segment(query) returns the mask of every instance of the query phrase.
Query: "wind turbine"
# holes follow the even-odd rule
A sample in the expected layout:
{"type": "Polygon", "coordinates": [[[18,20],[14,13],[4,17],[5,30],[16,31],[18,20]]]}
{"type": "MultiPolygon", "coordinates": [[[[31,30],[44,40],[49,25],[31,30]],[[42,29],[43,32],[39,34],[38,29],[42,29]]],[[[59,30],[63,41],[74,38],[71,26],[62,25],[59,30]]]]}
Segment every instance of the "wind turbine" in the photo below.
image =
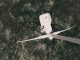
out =
{"type": "Polygon", "coordinates": [[[59,34],[66,31],[71,29],[75,27],[77,26],[74,26],[60,31],[54,32],[52,34],[52,29],[51,24],[52,20],[50,14],[48,13],[46,13],[41,15],[40,14],[39,18],[41,26],[41,33],[46,33],[46,35],[44,35],[34,38],[21,41],[17,41],[17,43],[23,43],[28,41],[37,40],[48,38],[51,40],[54,38],[62,40],[64,40],[75,43],[80,44],[80,39],[73,38],[69,37],[64,37],[66,36],[57,35],[59,34]]]}

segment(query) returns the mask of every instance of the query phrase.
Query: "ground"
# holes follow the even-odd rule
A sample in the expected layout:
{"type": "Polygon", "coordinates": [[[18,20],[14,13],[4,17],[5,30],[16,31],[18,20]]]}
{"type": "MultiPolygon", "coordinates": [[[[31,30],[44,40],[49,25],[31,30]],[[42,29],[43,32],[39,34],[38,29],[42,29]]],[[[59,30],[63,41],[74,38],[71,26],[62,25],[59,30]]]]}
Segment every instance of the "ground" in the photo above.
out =
{"type": "Polygon", "coordinates": [[[45,39],[37,41],[32,41],[24,43],[20,43],[18,44],[16,43],[17,41],[31,38],[36,37],[42,35],[40,31],[39,15],[47,12],[51,14],[52,19],[52,23],[53,31],[56,31],[64,29],[72,26],[77,25],[76,27],[70,30],[60,34],[61,35],[67,36],[69,37],[80,38],[80,1],[78,0],[0,0],[0,60],[80,60],[80,45],[78,44],[73,43],[61,40],[55,39],[54,38],[51,42],[49,39],[45,39]]]}

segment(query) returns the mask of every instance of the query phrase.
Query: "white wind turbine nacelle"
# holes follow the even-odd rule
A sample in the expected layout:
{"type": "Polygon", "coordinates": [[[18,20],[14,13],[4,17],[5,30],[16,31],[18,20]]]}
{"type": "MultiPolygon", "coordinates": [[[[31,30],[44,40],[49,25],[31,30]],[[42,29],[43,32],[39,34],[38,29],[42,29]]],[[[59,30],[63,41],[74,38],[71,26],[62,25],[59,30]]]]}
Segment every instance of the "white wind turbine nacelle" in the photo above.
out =
{"type": "Polygon", "coordinates": [[[51,17],[49,13],[47,13],[40,15],[39,18],[41,26],[41,30],[42,34],[44,31],[46,34],[50,34],[52,31],[51,23],[52,21],[51,17]]]}

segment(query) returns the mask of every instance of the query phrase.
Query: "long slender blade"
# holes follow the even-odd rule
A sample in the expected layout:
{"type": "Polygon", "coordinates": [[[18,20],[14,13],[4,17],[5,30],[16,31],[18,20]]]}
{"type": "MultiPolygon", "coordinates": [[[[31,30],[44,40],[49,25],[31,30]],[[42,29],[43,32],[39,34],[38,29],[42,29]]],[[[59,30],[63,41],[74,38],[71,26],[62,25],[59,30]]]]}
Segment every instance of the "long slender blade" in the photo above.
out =
{"type": "MultiPolygon", "coordinates": [[[[67,41],[74,43],[80,44],[80,39],[73,38],[69,37],[62,36],[60,35],[56,35],[52,33],[51,35],[50,33],[50,37],[51,36],[54,38],[67,41]]],[[[23,42],[23,43],[29,41],[41,39],[48,38],[49,35],[41,35],[43,36],[41,36],[31,39],[20,41],[16,42],[18,43],[23,42]]]]}
{"type": "Polygon", "coordinates": [[[74,43],[80,44],[80,39],[76,38],[73,38],[64,36],[51,34],[52,37],[58,39],[68,41],[74,43]]]}
{"type": "Polygon", "coordinates": [[[20,41],[16,42],[18,43],[21,42],[25,42],[35,40],[41,39],[48,38],[48,35],[44,35],[34,38],[26,40],[20,41]]]}
{"type": "Polygon", "coordinates": [[[69,27],[69,28],[59,31],[52,33],[56,35],[66,31],[71,29],[75,27],[76,27],[76,25],[72,27],[69,27]]]}
{"type": "Polygon", "coordinates": [[[37,39],[41,40],[39,39],[49,38],[49,36],[50,36],[57,39],[68,41],[74,43],[80,44],[80,39],[79,39],[68,37],[57,35],[58,34],[65,31],[75,27],[74,25],[73,27],[65,29],[65,30],[60,31],[52,33],[47,35],[43,35],[38,37],[26,40],[16,42],[18,43],[21,42],[25,42],[35,40],[39,40],[37,39]]]}

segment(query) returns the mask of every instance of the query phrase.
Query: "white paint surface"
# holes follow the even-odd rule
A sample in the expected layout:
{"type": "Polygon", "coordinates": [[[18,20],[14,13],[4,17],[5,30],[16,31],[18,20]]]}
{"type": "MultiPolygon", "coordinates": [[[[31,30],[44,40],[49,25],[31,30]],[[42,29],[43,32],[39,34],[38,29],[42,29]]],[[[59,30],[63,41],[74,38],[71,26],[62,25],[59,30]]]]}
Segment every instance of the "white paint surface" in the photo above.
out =
{"type": "Polygon", "coordinates": [[[51,24],[52,20],[50,14],[48,13],[44,13],[46,14],[43,14],[39,16],[41,27],[43,27],[44,25],[43,31],[48,34],[51,33],[52,29],[51,24]]]}

